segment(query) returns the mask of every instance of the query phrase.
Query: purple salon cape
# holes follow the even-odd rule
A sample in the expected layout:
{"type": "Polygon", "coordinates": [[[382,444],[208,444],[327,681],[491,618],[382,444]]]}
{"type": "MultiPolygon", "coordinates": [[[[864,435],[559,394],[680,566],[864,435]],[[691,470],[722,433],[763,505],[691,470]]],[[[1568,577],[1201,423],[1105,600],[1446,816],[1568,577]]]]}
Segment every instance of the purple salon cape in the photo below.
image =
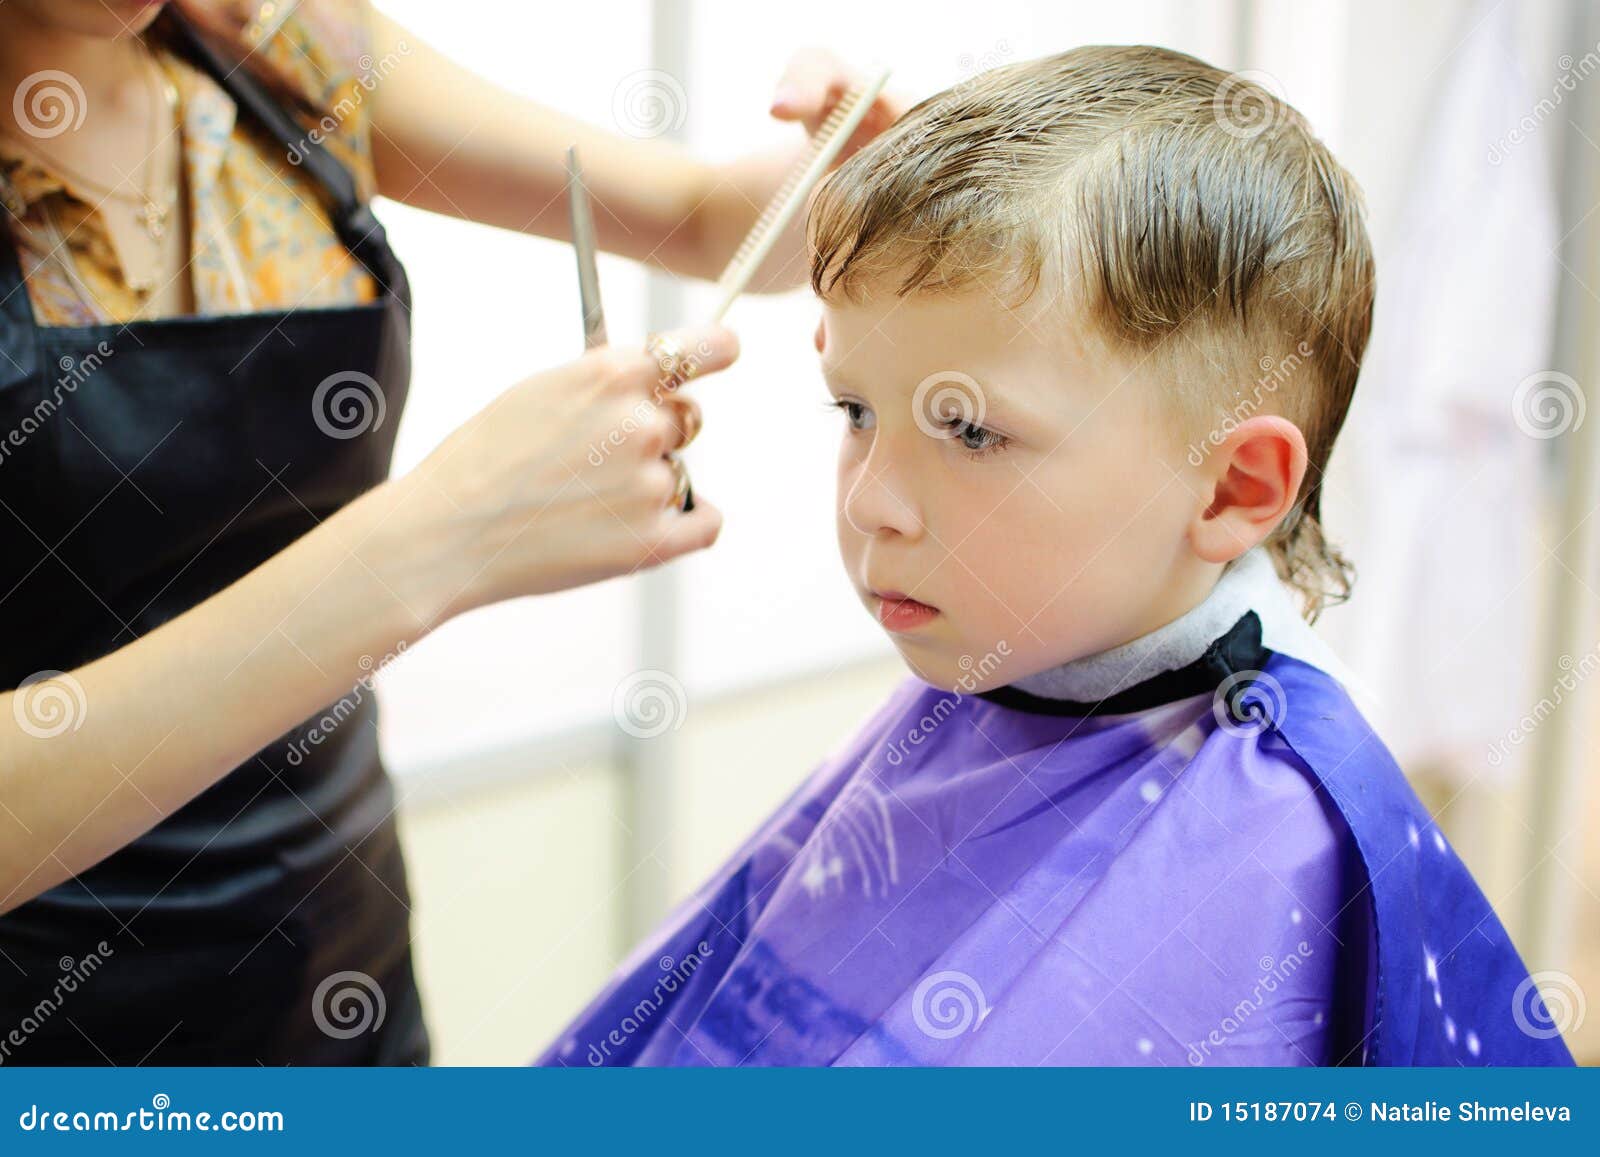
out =
{"type": "Polygon", "coordinates": [[[1336,679],[1314,665],[1263,646],[1260,618],[1250,611],[1196,660],[1091,704],[1041,698],[1012,686],[971,696],[909,679],[844,749],[825,763],[628,961],[536,1063],[564,1065],[1567,1065],[1573,1062],[1525,967],[1488,902],[1336,679]]]}

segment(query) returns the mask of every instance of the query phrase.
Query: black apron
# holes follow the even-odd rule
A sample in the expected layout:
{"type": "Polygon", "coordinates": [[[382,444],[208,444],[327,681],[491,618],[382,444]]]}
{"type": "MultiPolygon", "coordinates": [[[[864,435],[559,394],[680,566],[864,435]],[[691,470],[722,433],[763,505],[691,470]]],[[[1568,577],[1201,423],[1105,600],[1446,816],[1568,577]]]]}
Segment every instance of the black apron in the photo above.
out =
{"type": "MultiPolygon", "coordinates": [[[[13,689],[42,671],[68,671],[126,645],[232,583],[385,477],[410,375],[408,279],[348,172],[304,133],[245,71],[219,59],[170,7],[161,20],[172,45],[223,85],[268,149],[296,147],[325,192],[338,235],[384,289],[374,303],[74,327],[37,327],[8,231],[0,231],[0,688],[13,689]]],[[[379,760],[373,693],[357,686],[337,706],[278,739],[127,847],[0,918],[0,1064],[426,1064],[430,1048],[411,966],[408,883],[395,828],[393,788],[379,760]]],[[[61,715],[36,728],[41,747],[61,715]]]]}

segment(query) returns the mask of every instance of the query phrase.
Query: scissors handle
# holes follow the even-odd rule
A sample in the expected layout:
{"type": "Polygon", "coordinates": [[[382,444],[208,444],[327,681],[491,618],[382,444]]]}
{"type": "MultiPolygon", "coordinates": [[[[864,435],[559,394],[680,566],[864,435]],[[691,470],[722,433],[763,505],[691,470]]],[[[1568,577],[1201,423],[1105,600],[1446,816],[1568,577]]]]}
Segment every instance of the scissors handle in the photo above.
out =
{"type": "MultiPolygon", "coordinates": [[[[608,343],[598,279],[595,233],[589,198],[575,146],[567,150],[569,209],[572,239],[577,262],[583,321],[585,349],[591,349],[608,343]]],[[[686,468],[674,453],[667,456],[680,483],[680,510],[687,512],[694,509],[694,497],[686,468]]]]}

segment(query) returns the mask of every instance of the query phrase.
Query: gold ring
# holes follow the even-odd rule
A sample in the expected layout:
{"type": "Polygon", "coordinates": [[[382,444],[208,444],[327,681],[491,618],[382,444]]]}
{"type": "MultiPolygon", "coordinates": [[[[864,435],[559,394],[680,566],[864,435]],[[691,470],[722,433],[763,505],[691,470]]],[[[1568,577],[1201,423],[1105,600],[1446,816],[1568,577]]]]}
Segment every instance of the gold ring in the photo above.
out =
{"type": "Polygon", "coordinates": [[[654,334],[646,341],[646,351],[655,362],[665,384],[670,388],[675,388],[694,376],[696,368],[695,362],[675,338],[664,334],[654,334]]]}
{"type": "Polygon", "coordinates": [[[682,512],[689,509],[688,500],[692,492],[688,470],[681,457],[675,452],[669,452],[664,456],[673,469],[676,482],[672,505],[682,512]]]}
{"type": "Polygon", "coordinates": [[[260,47],[263,41],[280,27],[288,13],[286,9],[280,16],[277,11],[279,6],[277,0],[262,0],[252,6],[254,10],[242,33],[245,42],[254,49],[260,47]]]}
{"type": "Polygon", "coordinates": [[[698,405],[691,399],[685,396],[676,396],[669,400],[681,439],[677,449],[683,449],[691,443],[702,429],[703,422],[698,405]]]}

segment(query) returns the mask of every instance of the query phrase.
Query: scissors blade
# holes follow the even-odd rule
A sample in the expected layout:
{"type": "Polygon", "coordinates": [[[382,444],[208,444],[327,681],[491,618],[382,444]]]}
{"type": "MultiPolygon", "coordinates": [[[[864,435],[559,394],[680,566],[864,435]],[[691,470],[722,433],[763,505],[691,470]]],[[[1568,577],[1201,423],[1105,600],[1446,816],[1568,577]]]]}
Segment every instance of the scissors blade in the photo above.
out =
{"type": "Polygon", "coordinates": [[[574,145],[567,150],[569,206],[572,239],[577,260],[580,295],[583,317],[585,349],[607,344],[607,337],[597,272],[595,232],[588,194],[574,145]]]}

